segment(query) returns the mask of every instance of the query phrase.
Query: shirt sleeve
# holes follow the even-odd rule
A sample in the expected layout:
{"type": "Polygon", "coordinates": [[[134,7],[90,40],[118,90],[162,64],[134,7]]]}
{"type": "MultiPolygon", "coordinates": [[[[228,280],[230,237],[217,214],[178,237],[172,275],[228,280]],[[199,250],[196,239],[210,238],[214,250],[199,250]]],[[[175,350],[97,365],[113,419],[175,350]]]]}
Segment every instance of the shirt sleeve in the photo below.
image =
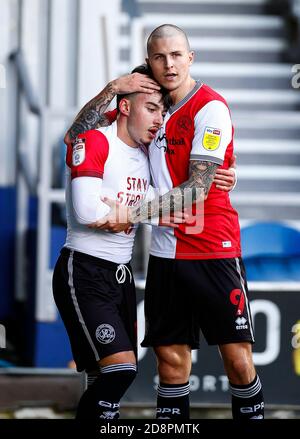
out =
{"type": "Polygon", "coordinates": [[[196,115],[194,119],[195,131],[190,158],[192,160],[199,160],[210,161],[217,164],[222,165],[224,160],[226,149],[232,138],[232,124],[229,109],[223,102],[215,100],[206,104],[196,115]]]}
{"type": "Polygon", "coordinates": [[[114,109],[114,110],[106,112],[105,115],[110,124],[111,124],[116,120],[117,116],[117,109],[114,109]]]}
{"type": "Polygon", "coordinates": [[[72,203],[75,217],[78,223],[83,224],[90,224],[102,218],[110,211],[110,207],[108,205],[101,201],[101,197],[102,179],[91,177],[83,177],[81,178],[74,178],[71,183],[72,193],[72,203]]]}
{"type": "Polygon", "coordinates": [[[104,168],[109,152],[109,146],[107,138],[99,130],[91,130],[79,135],[71,145],[68,145],[67,164],[71,170],[71,179],[79,177],[92,177],[103,178],[104,168]]]}

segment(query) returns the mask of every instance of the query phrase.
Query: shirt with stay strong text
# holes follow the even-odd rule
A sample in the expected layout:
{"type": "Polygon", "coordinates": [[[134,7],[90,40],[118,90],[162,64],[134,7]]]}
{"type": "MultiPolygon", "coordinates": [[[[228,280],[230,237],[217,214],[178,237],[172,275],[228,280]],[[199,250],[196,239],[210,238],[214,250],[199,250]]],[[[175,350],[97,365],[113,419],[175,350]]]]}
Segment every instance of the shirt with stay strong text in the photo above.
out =
{"type": "Polygon", "coordinates": [[[145,198],[149,185],[149,168],[147,155],[143,149],[128,146],[117,137],[117,125],[115,121],[111,126],[95,130],[91,130],[79,135],[73,145],[68,145],[66,161],[67,167],[66,196],[67,218],[67,236],[65,246],[71,249],[114,262],[119,263],[128,263],[131,258],[136,230],[136,226],[130,228],[127,232],[111,233],[97,229],[92,229],[76,221],[72,203],[72,190],[71,179],[85,177],[94,177],[102,179],[101,195],[118,201],[122,204],[129,206],[136,206],[145,198]]]}

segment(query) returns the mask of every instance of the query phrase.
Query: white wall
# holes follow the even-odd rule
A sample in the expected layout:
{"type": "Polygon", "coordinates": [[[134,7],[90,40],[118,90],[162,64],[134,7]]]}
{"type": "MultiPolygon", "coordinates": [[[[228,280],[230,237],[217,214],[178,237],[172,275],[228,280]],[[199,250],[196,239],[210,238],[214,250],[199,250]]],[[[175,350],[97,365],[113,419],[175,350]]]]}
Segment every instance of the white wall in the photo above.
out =
{"type": "Polygon", "coordinates": [[[50,6],[50,55],[49,78],[49,98],[48,103],[51,107],[60,108],[64,108],[74,106],[74,97],[76,86],[75,82],[76,78],[76,67],[78,30],[76,21],[77,11],[77,0],[52,0],[50,6]]]}
{"type": "Polygon", "coordinates": [[[15,116],[15,92],[16,90],[14,73],[8,62],[8,54],[17,47],[17,31],[18,4],[17,0],[0,0],[0,72],[1,76],[0,87],[0,149],[1,153],[0,168],[0,186],[13,185],[15,177],[15,132],[14,128],[15,116]]]}
{"type": "MultiPolygon", "coordinates": [[[[32,83],[41,104],[60,109],[69,109],[75,106],[78,111],[80,106],[97,93],[109,80],[117,76],[117,56],[118,28],[121,4],[121,0],[102,1],[98,0],[23,0],[23,4],[21,46],[32,83]]],[[[1,152],[0,169],[0,186],[14,185],[15,179],[15,162],[16,82],[14,70],[8,62],[8,55],[17,48],[18,34],[19,0],[0,0],[0,86],[0,118],[1,124],[0,147],[1,152]]],[[[36,169],[36,154],[38,130],[38,122],[35,116],[30,115],[25,104],[21,101],[22,121],[20,132],[22,148],[29,153],[30,166],[36,169]]],[[[65,121],[53,125],[54,138],[64,129],[65,121]]]]}
{"type": "MultiPolygon", "coordinates": [[[[23,0],[22,20],[21,29],[21,48],[30,79],[37,99],[42,104],[44,100],[45,92],[41,83],[43,68],[44,65],[41,58],[43,51],[44,42],[43,37],[44,24],[41,14],[41,8],[48,0],[23,0]]],[[[38,130],[38,117],[30,113],[24,100],[22,97],[22,107],[20,135],[21,149],[27,154],[28,160],[28,165],[35,176],[37,166],[38,130]]]]}
{"type": "Polygon", "coordinates": [[[80,21],[79,64],[78,68],[79,76],[78,103],[80,106],[99,92],[108,81],[117,77],[118,51],[118,29],[120,17],[121,0],[115,0],[101,1],[97,0],[80,0],[80,21]]]}

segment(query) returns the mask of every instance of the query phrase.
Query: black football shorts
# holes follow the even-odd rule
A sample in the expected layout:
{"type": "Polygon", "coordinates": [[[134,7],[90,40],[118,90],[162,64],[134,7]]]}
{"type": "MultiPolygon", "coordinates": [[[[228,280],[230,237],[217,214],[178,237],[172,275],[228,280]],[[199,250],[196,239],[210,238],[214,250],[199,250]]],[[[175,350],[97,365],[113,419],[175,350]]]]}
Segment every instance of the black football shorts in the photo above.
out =
{"type": "Polygon", "coordinates": [[[136,355],[137,339],[136,292],[131,267],[127,264],[118,264],[75,251],[63,248],[56,264],[53,276],[53,292],[55,301],[69,336],[74,360],[78,371],[96,369],[98,366],[97,362],[104,357],[123,351],[134,351],[136,355]]]}
{"type": "Polygon", "coordinates": [[[162,258],[150,256],[145,293],[145,337],[142,343],[143,347],[177,344],[189,344],[193,350],[199,348],[201,330],[208,344],[215,345],[245,341],[254,342],[254,338],[244,266],[241,258],[200,260],[181,260],[162,258]]]}

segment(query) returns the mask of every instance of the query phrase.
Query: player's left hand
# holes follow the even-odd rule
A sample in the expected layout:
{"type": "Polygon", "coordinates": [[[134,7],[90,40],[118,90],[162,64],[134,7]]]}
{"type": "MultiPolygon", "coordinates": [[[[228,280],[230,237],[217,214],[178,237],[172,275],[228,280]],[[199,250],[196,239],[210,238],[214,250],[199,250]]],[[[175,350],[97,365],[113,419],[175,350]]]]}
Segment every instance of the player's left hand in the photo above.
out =
{"type": "Polygon", "coordinates": [[[235,170],[236,166],[236,156],[233,155],[229,164],[229,169],[225,169],[219,168],[217,170],[213,181],[216,185],[216,189],[217,188],[223,191],[228,192],[232,190],[235,184],[236,180],[236,174],[235,170]]]}
{"type": "Polygon", "coordinates": [[[93,223],[88,226],[90,228],[94,228],[108,231],[114,233],[118,233],[123,231],[127,231],[132,225],[128,219],[128,215],[129,211],[127,207],[121,204],[117,201],[103,196],[102,201],[105,203],[111,208],[108,214],[99,220],[93,223]]]}

